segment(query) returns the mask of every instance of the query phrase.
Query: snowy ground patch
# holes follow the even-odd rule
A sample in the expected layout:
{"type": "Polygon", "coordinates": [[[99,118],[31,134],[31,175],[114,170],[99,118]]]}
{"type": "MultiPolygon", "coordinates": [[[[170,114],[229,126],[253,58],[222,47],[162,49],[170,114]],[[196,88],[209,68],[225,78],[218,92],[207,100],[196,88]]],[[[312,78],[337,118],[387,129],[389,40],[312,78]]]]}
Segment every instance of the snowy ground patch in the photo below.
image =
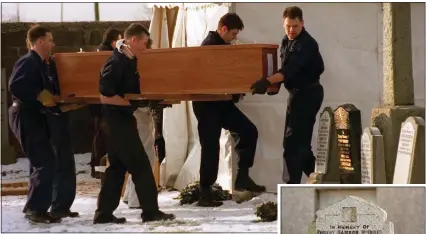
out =
{"type": "MultiPolygon", "coordinates": [[[[22,209],[26,201],[26,196],[8,196],[2,197],[1,228],[1,232],[113,232],[273,232],[277,233],[277,222],[262,223],[254,214],[256,206],[267,201],[276,201],[276,194],[263,194],[247,202],[240,204],[230,201],[226,201],[223,206],[215,208],[201,208],[194,205],[180,205],[178,200],[173,199],[178,195],[178,192],[163,192],[159,194],[159,203],[160,207],[164,212],[173,213],[177,216],[177,220],[166,222],[155,222],[142,224],[140,216],[141,210],[130,209],[122,202],[115,212],[115,216],[124,217],[129,221],[125,224],[101,224],[93,225],[93,216],[96,209],[96,199],[99,188],[99,180],[92,179],[90,176],[90,165],[87,164],[90,160],[90,154],[80,154],[75,156],[78,175],[78,194],[71,210],[81,213],[79,218],[66,218],[59,224],[45,224],[33,225],[28,223],[23,216],[22,209]]],[[[12,165],[2,166],[2,174],[6,173],[2,178],[2,182],[25,181],[28,179],[29,171],[29,167],[27,159],[19,159],[17,163],[12,165]]]]}

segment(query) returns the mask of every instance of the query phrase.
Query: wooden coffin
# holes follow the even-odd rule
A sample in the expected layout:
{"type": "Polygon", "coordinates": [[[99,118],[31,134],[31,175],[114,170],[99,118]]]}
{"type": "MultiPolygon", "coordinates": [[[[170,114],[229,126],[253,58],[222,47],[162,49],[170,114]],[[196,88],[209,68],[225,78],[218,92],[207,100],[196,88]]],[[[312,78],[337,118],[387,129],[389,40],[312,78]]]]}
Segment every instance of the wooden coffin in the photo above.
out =
{"type": "MultiPolygon", "coordinates": [[[[138,68],[141,78],[141,87],[142,95],[133,98],[181,100],[194,99],[201,97],[195,95],[213,95],[217,99],[229,100],[231,96],[222,94],[249,93],[251,84],[260,78],[273,74],[277,69],[277,45],[250,44],[250,45],[216,46],[194,47],[159,49],[153,49],[145,51],[138,56],[138,68]]],[[[98,97],[98,86],[100,70],[112,52],[89,52],[87,53],[59,53],[55,54],[62,96],[65,99],[71,97],[98,97]]],[[[275,85],[267,91],[279,92],[279,85],[275,85]]]]}

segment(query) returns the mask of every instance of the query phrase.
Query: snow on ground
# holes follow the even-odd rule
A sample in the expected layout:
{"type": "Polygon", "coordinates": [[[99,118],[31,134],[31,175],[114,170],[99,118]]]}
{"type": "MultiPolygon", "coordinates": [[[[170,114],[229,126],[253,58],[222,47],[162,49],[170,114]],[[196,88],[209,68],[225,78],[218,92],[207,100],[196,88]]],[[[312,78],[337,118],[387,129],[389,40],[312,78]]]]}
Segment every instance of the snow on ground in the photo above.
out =
{"type": "MultiPolygon", "coordinates": [[[[270,201],[276,201],[276,194],[263,194],[247,202],[241,204],[237,204],[232,201],[226,201],[223,206],[215,208],[203,208],[192,205],[180,205],[178,200],[172,199],[178,195],[178,192],[161,192],[159,195],[159,204],[161,209],[165,212],[174,213],[177,217],[175,221],[161,222],[155,222],[144,224],[141,223],[140,215],[141,211],[134,209],[129,209],[122,201],[115,212],[115,216],[126,217],[128,221],[126,224],[101,224],[93,225],[93,216],[96,209],[96,196],[99,189],[99,180],[95,180],[90,177],[90,165],[87,164],[90,160],[90,154],[80,154],[75,156],[78,174],[78,179],[79,183],[78,188],[79,192],[73,205],[72,210],[80,213],[80,218],[66,218],[59,224],[43,224],[33,225],[28,223],[23,216],[22,209],[26,201],[26,196],[6,196],[2,197],[1,232],[273,232],[277,233],[277,221],[265,223],[257,221],[260,220],[254,214],[255,207],[263,202],[270,201]],[[95,184],[96,188],[89,188],[89,192],[84,191],[83,186],[94,186],[95,184]]],[[[12,165],[2,166],[2,174],[7,173],[2,178],[2,182],[23,181],[27,180],[29,172],[29,168],[27,159],[19,159],[17,163],[12,165]]]]}

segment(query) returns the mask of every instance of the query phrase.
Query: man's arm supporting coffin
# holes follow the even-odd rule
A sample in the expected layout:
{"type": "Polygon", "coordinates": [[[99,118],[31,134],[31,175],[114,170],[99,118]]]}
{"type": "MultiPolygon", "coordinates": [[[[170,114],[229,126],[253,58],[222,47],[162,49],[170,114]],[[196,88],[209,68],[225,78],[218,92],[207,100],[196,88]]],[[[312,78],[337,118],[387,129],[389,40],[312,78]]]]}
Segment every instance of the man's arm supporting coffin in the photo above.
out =
{"type": "MultiPolygon", "coordinates": [[[[141,78],[141,95],[125,95],[131,100],[145,99],[177,101],[196,100],[204,101],[231,100],[231,94],[250,93],[250,85],[260,78],[268,76],[276,72],[277,68],[277,45],[252,44],[251,45],[217,46],[194,47],[159,49],[153,49],[143,52],[138,58],[138,68],[141,78]]],[[[112,52],[90,52],[86,53],[59,53],[55,54],[60,84],[62,101],[73,100],[83,100],[94,103],[98,102],[99,93],[98,88],[100,70],[112,52]]],[[[280,84],[270,87],[269,92],[279,92],[280,84]]]]}

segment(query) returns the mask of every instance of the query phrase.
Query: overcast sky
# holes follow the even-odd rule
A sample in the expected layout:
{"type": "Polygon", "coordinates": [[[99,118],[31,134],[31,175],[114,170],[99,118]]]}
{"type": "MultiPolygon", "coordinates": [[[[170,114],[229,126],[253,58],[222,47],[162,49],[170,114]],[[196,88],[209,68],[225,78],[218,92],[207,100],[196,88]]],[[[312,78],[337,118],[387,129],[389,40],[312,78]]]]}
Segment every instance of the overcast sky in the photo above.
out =
{"type": "MultiPolygon", "coordinates": [[[[95,19],[94,8],[94,3],[1,3],[2,22],[16,22],[19,14],[19,22],[61,22],[61,8],[62,12],[63,21],[92,21],[95,19]]],[[[99,3],[100,19],[102,21],[123,21],[146,20],[150,20],[152,11],[151,9],[147,7],[147,3],[99,3]]]]}

